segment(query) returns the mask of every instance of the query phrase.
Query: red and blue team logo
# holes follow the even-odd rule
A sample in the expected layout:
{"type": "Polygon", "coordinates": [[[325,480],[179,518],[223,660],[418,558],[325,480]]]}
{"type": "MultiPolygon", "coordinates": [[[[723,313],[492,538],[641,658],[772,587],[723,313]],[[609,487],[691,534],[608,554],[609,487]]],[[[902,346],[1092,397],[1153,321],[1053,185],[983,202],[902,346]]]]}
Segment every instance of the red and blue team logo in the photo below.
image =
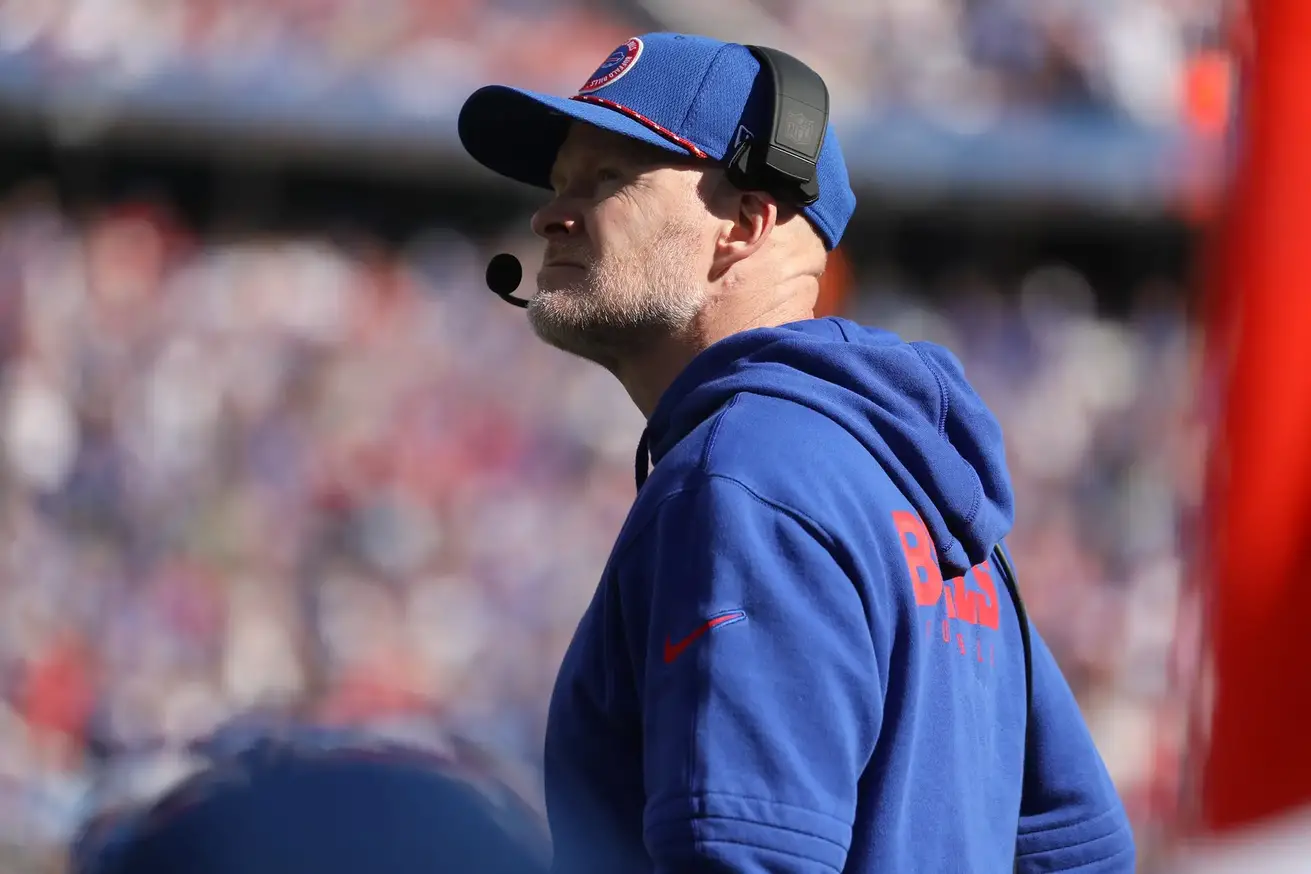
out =
{"type": "Polygon", "coordinates": [[[621,78],[636,64],[642,53],[644,46],[641,39],[635,37],[612,52],[579,91],[579,94],[587,94],[609,85],[621,78]]]}

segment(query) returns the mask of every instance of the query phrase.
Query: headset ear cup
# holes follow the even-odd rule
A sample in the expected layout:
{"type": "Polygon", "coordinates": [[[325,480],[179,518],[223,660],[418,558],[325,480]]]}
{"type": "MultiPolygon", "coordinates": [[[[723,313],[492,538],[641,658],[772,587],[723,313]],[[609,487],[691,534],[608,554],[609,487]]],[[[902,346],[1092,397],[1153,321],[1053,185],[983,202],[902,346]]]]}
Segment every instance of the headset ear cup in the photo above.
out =
{"type": "Polygon", "coordinates": [[[818,164],[826,136],[829,117],[829,94],[827,86],[818,73],[795,57],[779,50],[757,45],[746,45],[761,66],[749,103],[766,102],[771,111],[764,137],[757,142],[745,139],[736,147],[728,164],[728,179],[743,190],[763,190],[797,207],[811,206],[819,200],[818,164]],[[787,127],[785,116],[799,121],[795,129],[787,127]]]}

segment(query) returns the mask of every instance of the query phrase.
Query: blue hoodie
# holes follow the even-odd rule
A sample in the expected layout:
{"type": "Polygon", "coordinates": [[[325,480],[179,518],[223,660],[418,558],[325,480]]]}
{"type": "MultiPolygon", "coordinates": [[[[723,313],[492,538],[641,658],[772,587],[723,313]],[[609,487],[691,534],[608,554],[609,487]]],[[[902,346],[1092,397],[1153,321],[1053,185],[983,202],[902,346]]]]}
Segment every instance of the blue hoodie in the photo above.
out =
{"type": "Polygon", "coordinates": [[[700,354],[666,391],[649,421],[638,460],[638,496],[562,665],[551,703],[545,751],[547,801],[559,874],[766,872],[1001,872],[1018,871],[1134,871],[1135,848],[1126,816],[1069,688],[1039,634],[1032,632],[1033,700],[1027,747],[1025,666],[1019,620],[990,554],[1012,527],[1013,504],[999,427],[948,351],[836,318],[734,334],[700,354]]]}

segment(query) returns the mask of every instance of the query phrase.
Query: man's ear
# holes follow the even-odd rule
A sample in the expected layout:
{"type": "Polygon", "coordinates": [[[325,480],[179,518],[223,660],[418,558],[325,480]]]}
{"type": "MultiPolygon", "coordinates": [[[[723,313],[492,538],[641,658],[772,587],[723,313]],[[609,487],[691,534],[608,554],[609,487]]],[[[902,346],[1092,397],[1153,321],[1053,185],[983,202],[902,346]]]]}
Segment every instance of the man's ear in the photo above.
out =
{"type": "Polygon", "coordinates": [[[749,257],[761,248],[769,238],[780,218],[777,203],[770,195],[760,192],[731,189],[732,193],[716,243],[712,268],[712,278],[718,279],[734,265],[749,257]]]}

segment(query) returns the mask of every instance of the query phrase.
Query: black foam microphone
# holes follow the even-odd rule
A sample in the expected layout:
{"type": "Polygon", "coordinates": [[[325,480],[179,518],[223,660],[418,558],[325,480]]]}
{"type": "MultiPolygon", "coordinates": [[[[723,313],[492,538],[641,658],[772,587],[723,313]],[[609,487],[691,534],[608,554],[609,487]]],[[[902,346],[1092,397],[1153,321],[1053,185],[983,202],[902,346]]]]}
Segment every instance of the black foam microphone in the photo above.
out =
{"type": "Polygon", "coordinates": [[[516,290],[522,281],[523,271],[521,263],[513,254],[503,253],[494,256],[489,262],[486,273],[486,281],[489,288],[506,302],[525,309],[529,302],[523,299],[513,297],[512,293],[516,290]]]}

